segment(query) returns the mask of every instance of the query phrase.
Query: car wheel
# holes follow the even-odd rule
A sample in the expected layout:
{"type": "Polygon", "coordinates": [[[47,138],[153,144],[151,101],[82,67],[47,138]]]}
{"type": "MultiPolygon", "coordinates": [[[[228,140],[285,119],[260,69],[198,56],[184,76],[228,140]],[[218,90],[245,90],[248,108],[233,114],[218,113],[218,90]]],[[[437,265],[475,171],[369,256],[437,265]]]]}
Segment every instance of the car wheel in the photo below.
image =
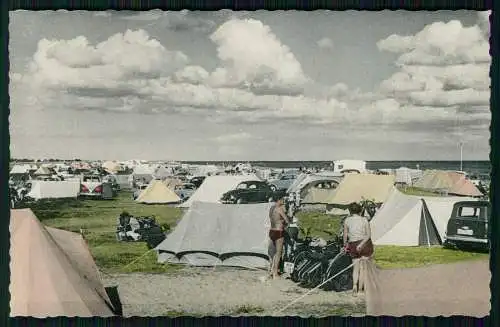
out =
{"type": "Polygon", "coordinates": [[[239,197],[236,201],[236,204],[242,204],[243,200],[240,198],[239,197]]]}
{"type": "Polygon", "coordinates": [[[274,201],[273,197],[269,197],[268,201],[269,203],[274,202],[274,201]]]}
{"type": "Polygon", "coordinates": [[[274,185],[270,185],[270,188],[274,193],[277,189],[278,188],[274,185]]]}

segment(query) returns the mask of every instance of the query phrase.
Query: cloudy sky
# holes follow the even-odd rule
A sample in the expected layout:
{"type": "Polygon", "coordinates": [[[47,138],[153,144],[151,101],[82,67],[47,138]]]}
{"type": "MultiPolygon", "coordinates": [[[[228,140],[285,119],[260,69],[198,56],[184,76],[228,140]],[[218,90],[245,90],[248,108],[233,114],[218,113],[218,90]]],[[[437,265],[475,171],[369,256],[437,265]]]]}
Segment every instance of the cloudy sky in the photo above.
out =
{"type": "Polygon", "coordinates": [[[464,160],[487,160],[489,153],[489,71],[488,14],[471,11],[411,12],[331,12],[325,11],[303,12],[227,12],[114,12],[16,11],[10,13],[10,48],[11,152],[13,157],[45,157],[99,159],[226,160],[324,160],[341,159],[388,160],[459,160],[459,141],[464,142],[464,160]]]}

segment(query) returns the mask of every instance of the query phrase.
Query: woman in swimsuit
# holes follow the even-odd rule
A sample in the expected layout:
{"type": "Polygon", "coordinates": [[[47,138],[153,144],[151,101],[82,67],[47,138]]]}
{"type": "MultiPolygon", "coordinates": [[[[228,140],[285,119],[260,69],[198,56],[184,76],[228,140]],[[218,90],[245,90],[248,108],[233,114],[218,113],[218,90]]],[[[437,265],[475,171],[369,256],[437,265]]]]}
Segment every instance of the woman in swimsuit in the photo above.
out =
{"type": "Polygon", "coordinates": [[[289,221],[284,209],[284,198],[280,198],[271,208],[269,213],[270,223],[269,237],[270,239],[269,253],[270,263],[270,273],[273,278],[278,278],[279,276],[278,270],[281,258],[283,251],[284,240],[285,226],[289,224],[289,221]]]}

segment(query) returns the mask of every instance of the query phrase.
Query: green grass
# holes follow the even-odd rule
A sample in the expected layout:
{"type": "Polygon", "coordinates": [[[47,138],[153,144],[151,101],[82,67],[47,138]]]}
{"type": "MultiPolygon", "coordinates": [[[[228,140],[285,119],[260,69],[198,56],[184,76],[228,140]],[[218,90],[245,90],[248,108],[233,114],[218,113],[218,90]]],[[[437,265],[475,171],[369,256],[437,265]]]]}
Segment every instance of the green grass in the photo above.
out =
{"type": "MultiPolygon", "coordinates": [[[[383,268],[404,268],[425,266],[430,264],[449,263],[466,260],[483,259],[488,258],[488,254],[446,249],[439,246],[429,247],[412,247],[390,246],[375,246],[375,253],[374,257],[376,264],[383,268]]],[[[340,229],[340,217],[320,212],[302,212],[297,215],[300,224],[303,229],[309,229],[311,236],[320,237],[326,239],[332,238],[326,231],[337,233],[340,229]]]]}
{"type": "MultiPolygon", "coordinates": [[[[163,205],[147,205],[135,203],[130,192],[122,192],[113,200],[71,200],[41,201],[30,206],[39,219],[46,225],[71,231],[78,232],[82,229],[87,240],[91,251],[99,268],[108,273],[119,273],[138,272],[161,273],[170,272],[180,269],[179,265],[158,264],[155,252],[147,249],[146,243],[140,242],[117,242],[115,234],[117,218],[122,211],[126,211],[135,216],[155,216],[159,224],[163,225],[166,229],[173,228],[182,217],[182,209],[163,205]]],[[[443,249],[439,247],[426,248],[416,247],[377,246],[375,250],[375,259],[377,264],[384,268],[415,267],[436,263],[444,263],[483,258],[487,258],[488,254],[474,253],[443,249]]],[[[332,237],[329,233],[337,234],[340,227],[340,217],[326,214],[322,212],[298,212],[301,228],[309,231],[311,236],[317,236],[328,240],[332,237]]]]}
{"type": "Polygon", "coordinates": [[[83,229],[91,251],[99,268],[108,273],[119,272],[123,273],[136,271],[156,273],[168,272],[179,268],[179,266],[158,264],[155,251],[148,251],[145,242],[118,242],[115,235],[117,218],[123,210],[135,216],[155,216],[157,222],[167,230],[175,226],[182,215],[181,209],[164,205],[148,205],[135,203],[132,198],[132,194],[128,192],[121,192],[114,200],[63,200],[42,201],[30,206],[39,219],[46,225],[71,231],[78,232],[83,229]]]}

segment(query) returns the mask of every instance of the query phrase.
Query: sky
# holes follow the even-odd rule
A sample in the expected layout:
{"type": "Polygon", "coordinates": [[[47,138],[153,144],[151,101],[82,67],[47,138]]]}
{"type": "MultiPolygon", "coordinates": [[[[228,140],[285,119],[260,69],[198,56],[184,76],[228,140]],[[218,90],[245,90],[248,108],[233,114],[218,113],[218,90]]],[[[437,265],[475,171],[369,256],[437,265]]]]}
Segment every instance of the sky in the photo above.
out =
{"type": "Polygon", "coordinates": [[[129,159],[202,161],[221,160],[326,160],[349,159],[374,160],[460,160],[460,142],[464,160],[489,160],[490,95],[489,13],[472,11],[387,11],[373,12],[351,11],[336,12],[324,11],[256,11],[170,12],[156,10],[142,12],[112,11],[100,12],[70,11],[10,11],[10,114],[11,158],[45,158],[119,160],[129,159]]]}

